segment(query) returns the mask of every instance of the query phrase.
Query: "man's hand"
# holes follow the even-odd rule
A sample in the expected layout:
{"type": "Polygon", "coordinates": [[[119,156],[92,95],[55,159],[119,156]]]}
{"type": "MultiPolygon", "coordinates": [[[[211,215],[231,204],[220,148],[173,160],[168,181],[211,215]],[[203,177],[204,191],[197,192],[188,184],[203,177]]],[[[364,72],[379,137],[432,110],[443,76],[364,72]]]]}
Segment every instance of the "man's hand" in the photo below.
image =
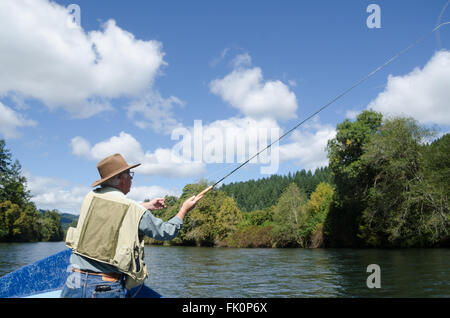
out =
{"type": "Polygon", "coordinates": [[[161,209],[166,208],[165,201],[165,199],[163,198],[156,198],[148,202],[145,202],[141,203],[142,206],[148,210],[157,210],[161,209]]]}
{"type": "Polygon", "coordinates": [[[213,186],[210,186],[197,195],[191,197],[184,202],[177,215],[179,218],[183,220],[186,214],[195,207],[196,203],[201,199],[202,199],[205,194],[213,188],[213,186]]]}

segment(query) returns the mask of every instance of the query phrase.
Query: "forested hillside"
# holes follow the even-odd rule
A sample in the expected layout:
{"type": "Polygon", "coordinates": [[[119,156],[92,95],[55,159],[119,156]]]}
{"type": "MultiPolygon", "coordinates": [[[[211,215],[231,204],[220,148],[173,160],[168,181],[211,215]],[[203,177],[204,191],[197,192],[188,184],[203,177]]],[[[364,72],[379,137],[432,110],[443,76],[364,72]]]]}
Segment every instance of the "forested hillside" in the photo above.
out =
{"type": "Polygon", "coordinates": [[[291,182],[295,184],[306,194],[308,198],[315,189],[319,183],[324,182],[331,183],[331,171],[326,167],[316,169],[313,173],[304,169],[293,174],[289,173],[287,176],[277,175],[273,175],[269,177],[256,180],[251,180],[244,182],[232,183],[222,186],[220,189],[235,200],[239,208],[244,212],[248,212],[266,208],[275,204],[291,182]]]}

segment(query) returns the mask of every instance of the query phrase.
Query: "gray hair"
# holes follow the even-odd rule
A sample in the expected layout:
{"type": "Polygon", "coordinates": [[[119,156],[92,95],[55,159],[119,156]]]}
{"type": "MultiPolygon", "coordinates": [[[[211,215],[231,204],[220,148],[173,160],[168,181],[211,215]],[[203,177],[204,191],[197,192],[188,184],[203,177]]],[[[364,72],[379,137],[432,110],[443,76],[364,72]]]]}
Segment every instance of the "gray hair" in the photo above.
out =
{"type": "Polygon", "coordinates": [[[125,172],[123,172],[119,174],[110,179],[107,180],[102,183],[101,182],[101,187],[117,187],[119,185],[120,181],[120,176],[125,172]]]}

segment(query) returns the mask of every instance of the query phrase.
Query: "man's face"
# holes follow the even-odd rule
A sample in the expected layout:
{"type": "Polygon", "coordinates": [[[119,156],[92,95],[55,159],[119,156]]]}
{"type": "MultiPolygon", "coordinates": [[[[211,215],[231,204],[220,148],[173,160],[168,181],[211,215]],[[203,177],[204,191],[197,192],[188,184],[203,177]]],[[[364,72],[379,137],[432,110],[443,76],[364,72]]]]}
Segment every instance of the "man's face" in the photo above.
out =
{"type": "Polygon", "coordinates": [[[129,170],[121,174],[120,179],[120,190],[125,194],[126,194],[130,191],[132,180],[132,175],[130,175],[130,171],[129,170]]]}

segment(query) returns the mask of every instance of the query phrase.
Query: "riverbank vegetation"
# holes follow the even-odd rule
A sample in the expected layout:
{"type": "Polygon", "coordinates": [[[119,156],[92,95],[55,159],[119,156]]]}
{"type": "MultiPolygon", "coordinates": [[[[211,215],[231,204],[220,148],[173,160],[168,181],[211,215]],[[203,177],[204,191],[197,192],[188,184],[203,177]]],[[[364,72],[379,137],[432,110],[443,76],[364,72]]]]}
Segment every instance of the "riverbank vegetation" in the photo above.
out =
{"type": "Polygon", "coordinates": [[[11,152],[6,147],[4,140],[0,140],[0,242],[24,242],[47,241],[61,241],[64,237],[64,233],[61,226],[61,216],[56,210],[46,211],[38,210],[32,201],[30,193],[26,188],[26,178],[21,175],[21,166],[18,160],[13,161],[11,152]]]}
{"type": "MultiPolygon", "coordinates": [[[[437,138],[436,133],[421,126],[413,118],[384,118],[379,112],[363,111],[355,121],[346,120],[338,125],[336,137],[329,141],[327,147],[329,166],[312,172],[300,171],[293,175],[279,176],[227,185],[207,194],[199,203],[197,208],[187,216],[181,232],[175,240],[163,244],[242,247],[417,247],[450,246],[450,212],[450,133],[437,138]]],[[[204,183],[187,185],[179,199],[173,197],[168,201],[172,203],[165,211],[158,211],[158,215],[166,220],[174,216],[185,199],[199,192],[210,184],[204,183]]],[[[164,243],[148,240],[156,245],[164,243]]]]}
{"type": "MultiPolygon", "coordinates": [[[[311,171],[302,170],[285,176],[273,175],[267,178],[229,184],[209,192],[186,217],[182,228],[174,241],[162,242],[146,238],[148,244],[232,247],[427,247],[450,245],[450,202],[450,134],[439,135],[420,125],[412,118],[385,118],[379,113],[365,110],[353,121],[347,120],[337,125],[336,137],[328,141],[327,150],[330,165],[311,171]]],[[[61,240],[63,236],[60,215],[57,211],[39,212],[30,200],[25,178],[20,175],[20,165],[17,161],[13,163],[4,142],[0,140],[0,241],[61,240]]],[[[213,182],[205,180],[185,186],[180,197],[166,196],[167,209],[152,211],[158,217],[167,220],[175,216],[184,201],[188,198],[200,192],[213,182]]]]}

